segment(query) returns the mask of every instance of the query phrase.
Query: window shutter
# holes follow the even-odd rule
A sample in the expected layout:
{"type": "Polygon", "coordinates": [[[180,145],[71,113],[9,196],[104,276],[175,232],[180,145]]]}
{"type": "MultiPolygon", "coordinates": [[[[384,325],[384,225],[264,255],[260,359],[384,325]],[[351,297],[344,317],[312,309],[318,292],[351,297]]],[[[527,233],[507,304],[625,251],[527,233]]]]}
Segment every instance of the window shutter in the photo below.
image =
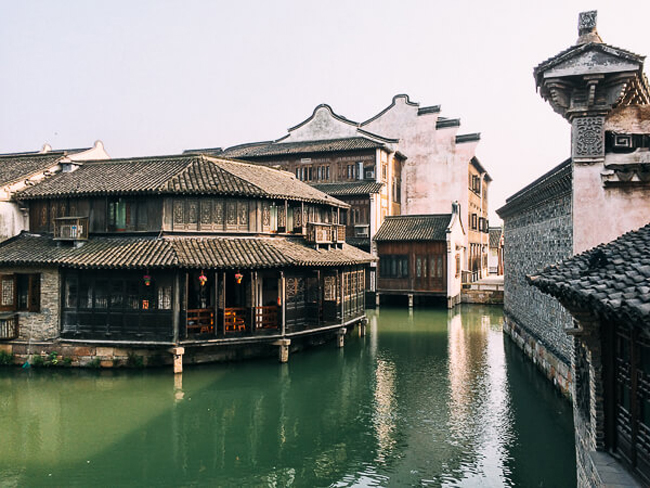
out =
{"type": "Polygon", "coordinates": [[[29,277],[28,309],[28,311],[33,312],[40,312],[40,287],[41,275],[37,273],[38,274],[31,274],[29,277]]]}
{"type": "Polygon", "coordinates": [[[0,275],[0,311],[15,311],[17,298],[16,287],[16,276],[13,274],[0,275]]]}

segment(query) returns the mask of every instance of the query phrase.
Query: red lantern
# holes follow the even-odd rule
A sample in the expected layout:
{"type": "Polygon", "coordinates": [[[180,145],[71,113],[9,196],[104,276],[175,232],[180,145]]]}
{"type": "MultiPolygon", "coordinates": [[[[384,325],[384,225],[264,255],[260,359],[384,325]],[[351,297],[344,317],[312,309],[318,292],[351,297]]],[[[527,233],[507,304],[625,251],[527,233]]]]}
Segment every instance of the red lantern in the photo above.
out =
{"type": "Polygon", "coordinates": [[[198,277],[200,285],[200,286],[204,286],[206,283],[208,278],[207,277],[202,270],[201,273],[199,277],[198,277]]]}
{"type": "Polygon", "coordinates": [[[243,278],[243,274],[242,274],[238,272],[238,273],[235,274],[235,279],[237,284],[241,284],[243,278]]]}
{"type": "Polygon", "coordinates": [[[151,277],[148,273],[143,276],[143,282],[145,286],[150,286],[151,282],[151,277]]]}

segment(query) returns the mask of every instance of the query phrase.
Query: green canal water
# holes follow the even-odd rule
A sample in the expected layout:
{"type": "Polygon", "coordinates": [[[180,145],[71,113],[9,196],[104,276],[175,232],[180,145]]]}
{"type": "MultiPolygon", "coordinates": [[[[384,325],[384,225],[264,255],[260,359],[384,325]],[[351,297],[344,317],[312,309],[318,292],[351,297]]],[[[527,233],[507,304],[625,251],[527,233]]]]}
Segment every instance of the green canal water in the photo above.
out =
{"type": "Polygon", "coordinates": [[[349,337],[343,350],[331,344],[292,355],[288,364],[278,364],[274,359],[186,368],[180,383],[169,370],[118,371],[36,370],[0,368],[0,486],[231,486],[235,487],[478,486],[575,487],[575,459],[570,405],[558,395],[501,332],[501,308],[463,305],[455,311],[389,309],[368,312],[370,323],[366,337],[349,337]]]}

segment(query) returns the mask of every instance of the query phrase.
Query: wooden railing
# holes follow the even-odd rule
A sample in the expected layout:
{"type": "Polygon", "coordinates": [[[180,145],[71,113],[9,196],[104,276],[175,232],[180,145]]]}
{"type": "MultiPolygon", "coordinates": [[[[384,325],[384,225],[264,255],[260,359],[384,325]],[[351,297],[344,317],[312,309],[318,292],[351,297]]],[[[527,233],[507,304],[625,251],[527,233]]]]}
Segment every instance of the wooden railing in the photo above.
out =
{"type": "Polygon", "coordinates": [[[214,313],[213,309],[188,309],[186,317],[186,326],[188,334],[194,334],[198,333],[203,334],[208,333],[214,333],[214,313]]]}
{"type": "Polygon", "coordinates": [[[277,329],[279,325],[278,322],[278,307],[274,305],[270,306],[265,306],[255,307],[255,320],[257,328],[264,329],[277,329]]]}
{"type": "Polygon", "coordinates": [[[18,314],[5,314],[0,317],[0,340],[17,339],[19,331],[18,326],[18,314]]]}
{"type": "Polygon", "coordinates": [[[226,308],[224,312],[224,316],[225,332],[228,333],[237,332],[241,332],[246,330],[246,308],[240,307],[226,308]]]}
{"type": "Polygon", "coordinates": [[[54,240],[88,240],[88,217],[61,217],[54,219],[54,240]]]}
{"type": "Polygon", "coordinates": [[[319,223],[309,222],[307,225],[306,242],[313,244],[328,244],[345,242],[345,236],[346,230],[344,225],[338,224],[319,223]]]}

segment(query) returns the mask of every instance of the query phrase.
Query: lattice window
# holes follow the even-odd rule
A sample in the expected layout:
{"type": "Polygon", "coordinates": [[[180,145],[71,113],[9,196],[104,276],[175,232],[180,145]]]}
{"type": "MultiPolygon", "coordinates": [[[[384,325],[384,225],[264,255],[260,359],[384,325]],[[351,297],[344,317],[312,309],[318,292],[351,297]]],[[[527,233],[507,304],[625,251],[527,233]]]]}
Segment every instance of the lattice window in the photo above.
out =
{"type": "Polygon", "coordinates": [[[173,200],[173,224],[184,224],[184,204],[183,200],[173,200]]]}
{"type": "Polygon", "coordinates": [[[336,276],[326,276],[324,279],[324,300],[329,301],[336,301],[336,276]]]}
{"type": "Polygon", "coordinates": [[[212,217],[211,212],[212,214],[212,204],[211,200],[202,200],[200,206],[200,224],[207,225],[211,223],[212,217]]]}
{"type": "Polygon", "coordinates": [[[238,213],[239,225],[245,226],[248,225],[248,216],[249,218],[248,211],[248,202],[246,201],[240,201],[237,203],[238,209],[238,213]]]}
{"type": "Polygon", "coordinates": [[[224,217],[224,204],[223,200],[218,199],[213,202],[213,219],[215,224],[223,225],[224,217]]]}
{"type": "Polygon", "coordinates": [[[198,221],[198,200],[187,200],[187,217],[188,223],[192,224],[196,224],[198,221]]]}
{"type": "Polygon", "coordinates": [[[227,224],[236,225],[237,221],[236,202],[232,201],[228,201],[226,207],[226,220],[227,224]]]}

